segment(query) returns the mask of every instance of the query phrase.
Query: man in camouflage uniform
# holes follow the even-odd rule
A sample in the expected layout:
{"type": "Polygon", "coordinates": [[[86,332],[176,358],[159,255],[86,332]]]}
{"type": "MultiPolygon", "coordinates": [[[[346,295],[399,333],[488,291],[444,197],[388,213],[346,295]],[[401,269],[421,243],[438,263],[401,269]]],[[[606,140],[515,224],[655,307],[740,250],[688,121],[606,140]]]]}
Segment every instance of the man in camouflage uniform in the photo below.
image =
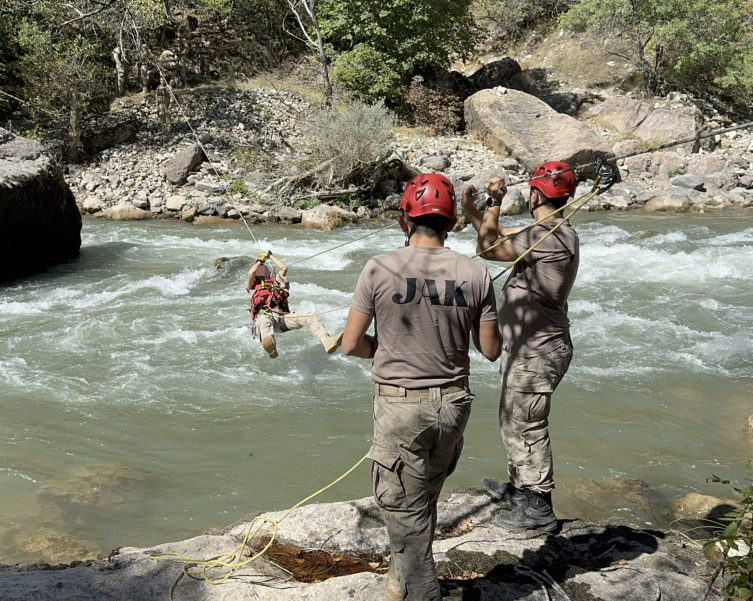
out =
{"type": "Polygon", "coordinates": [[[199,60],[200,74],[203,80],[207,81],[209,77],[209,61],[210,57],[209,46],[209,42],[203,33],[199,45],[199,60]]]}
{"type": "Polygon", "coordinates": [[[170,87],[166,82],[164,78],[160,78],[160,84],[156,91],[156,102],[158,117],[161,124],[163,133],[170,133],[171,129],[171,115],[172,93],[170,87]]]}
{"type": "Polygon", "coordinates": [[[502,387],[499,411],[501,434],[508,457],[507,470],[510,482],[500,482],[484,477],[482,484],[492,496],[509,504],[510,511],[499,514],[495,519],[500,526],[516,531],[534,529],[550,532],[557,528],[558,522],[553,510],[551,493],[554,488],[553,460],[548,425],[552,395],[568,370],[573,352],[569,329],[567,300],[577,275],[579,263],[579,243],[577,234],[571,224],[563,219],[562,208],[575,191],[576,179],[569,165],[561,162],[547,162],[536,168],[530,181],[529,209],[533,218],[541,223],[530,229],[499,227],[500,206],[506,193],[505,181],[495,177],[486,184],[488,209],[482,215],[474,206],[475,189],[468,187],[464,190],[463,207],[478,234],[477,249],[487,260],[511,262],[523,257],[514,267],[500,295],[499,318],[502,325],[503,346],[500,370],[502,387]],[[536,247],[528,256],[523,254],[536,243],[536,247]]]}
{"type": "Polygon", "coordinates": [[[167,83],[174,87],[179,87],[178,69],[179,63],[178,58],[172,50],[164,50],[159,57],[159,63],[161,72],[161,76],[165,79],[167,83]]]}
{"type": "Polygon", "coordinates": [[[129,65],[124,51],[119,43],[112,51],[112,57],[115,63],[116,79],[116,90],[117,96],[122,96],[126,93],[128,85],[128,69],[129,65]]]}
{"type": "Polygon", "coordinates": [[[432,549],[437,523],[437,502],[445,480],[455,470],[463,445],[463,433],[469,418],[473,396],[468,386],[470,334],[481,353],[492,362],[499,356],[501,344],[496,315],[494,289],[485,265],[444,247],[447,234],[457,220],[454,189],[450,181],[440,174],[423,174],[409,182],[401,200],[402,215],[398,219],[407,239],[407,247],[371,258],[363,269],[354,293],[343,340],[343,353],[373,359],[372,377],[376,384],[373,403],[374,437],[369,456],[373,461],[372,482],[375,499],[387,529],[391,552],[386,595],[386,601],[442,601],[432,549]],[[373,321],[379,338],[365,334],[373,321]]]}
{"type": "Polygon", "coordinates": [[[190,52],[190,44],[184,33],[179,31],[176,40],[176,52],[178,59],[178,74],[181,88],[187,87],[187,65],[190,52]]]}

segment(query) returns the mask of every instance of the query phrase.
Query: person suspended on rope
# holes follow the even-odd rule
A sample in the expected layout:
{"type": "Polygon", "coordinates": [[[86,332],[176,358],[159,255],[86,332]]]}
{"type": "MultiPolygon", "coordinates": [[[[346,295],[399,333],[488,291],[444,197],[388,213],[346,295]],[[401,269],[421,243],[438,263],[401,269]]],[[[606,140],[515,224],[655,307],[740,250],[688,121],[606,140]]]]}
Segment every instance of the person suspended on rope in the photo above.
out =
{"type": "Polygon", "coordinates": [[[470,414],[472,395],[469,388],[469,334],[488,361],[497,360],[501,346],[493,284],[485,265],[444,247],[447,235],[457,221],[454,187],[446,177],[438,174],[419,175],[408,183],[402,197],[399,224],[406,236],[406,247],[368,260],[355,288],[343,339],[344,354],[373,359],[372,377],[376,384],[373,400],[374,436],[371,448],[373,491],[387,529],[391,550],[386,599],[390,601],[440,601],[441,597],[432,551],[437,521],[437,501],[446,478],[455,470],[463,445],[463,433],[470,414]],[[366,334],[373,320],[378,337],[366,334]]]}
{"type": "MultiPolygon", "coordinates": [[[[503,345],[500,369],[502,387],[499,410],[499,419],[503,442],[509,459],[507,467],[509,482],[500,482],[484,477],[482,484],[491,495],[508,503],[511,511],[497,515],[498,525],[514,530],[540,529],[551,532],[559,524],[553,510],[551,492],[554,487],[552,454],[548,429],[548,417],[553,393],[568,370],[573,352],[569,329],[567,300],[577,275],[579,263],[579,241],[575,228],[567,221],[514,267],[500,295],[499,310],[503,345]]],[[[505,181],[494,177],[486,185],[488,207],[483,214],[474,207],[475,187],[467,186],[463,191],[462,207],[478,234],[477,253],[490,249],[481,256],[489,261],[513,262],[563,220],[562,208],[575,191],[576,179],[569,165],[561,162],[546,162],[535,169],[530,182],[529,210],[535,221],[550,216],[540,224],[529,229],[499,227],[500,205],[506,193],[505,181]],[[501,237],[512,235],[510,239],[495,247],[501,237]]]]}
{"type": "Polygon", "coordinates": [[[321,321],[314,315],[290,313],[288,301],[289,295],[289,282],[287,278],[287,266],[269,251],[260,254],[247,273],[246,282],[246,289],[250,296],[251,306],[249,310],[251,317],[254,321],[254,336],[258,333],[262,347],[272,359],[278,357],[275,334],[307,327],[319,340],[328,354],[334,353],[342,342],[342,332],[334,336],[330,336],[321,321]],[[271,259],[278,270],[274,276],[265,263],[271,259]]]}

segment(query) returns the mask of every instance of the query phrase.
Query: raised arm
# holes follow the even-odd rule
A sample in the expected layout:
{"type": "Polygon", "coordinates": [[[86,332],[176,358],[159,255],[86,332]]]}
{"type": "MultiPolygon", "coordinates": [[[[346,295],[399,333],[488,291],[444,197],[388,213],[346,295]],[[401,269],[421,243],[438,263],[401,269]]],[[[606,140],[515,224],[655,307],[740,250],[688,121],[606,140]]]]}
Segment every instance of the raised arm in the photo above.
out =
{"type": "Polygon", "coordinates": [[[278,274],[283,277],[286,277],[288,267],[280,260],[275,256],[273,255],[271,251],[267,252],[269,258],[273,261],[278,270],[278,274]]]}
{"type": "Polygon", "coordinates": [[[247,273],[246,280],[246,291],[249,292],[253,287],[254,280],[256,272],[258,267],[263,263],[257,259],[255,263],[250,267],[247,273]]]}
{"type": "Polygon", "coordinates": [[[499,224],[499,219],[502,201],[507,191],[504,180],[500,178],[492,178],[485,186],[486,191],[493,200],[492,206],[488,207],[483,216],[478,230],[477,253],[483,253],[482,257],[488,260],[506,262],[514,261],[519,255],[510,241],[507,237],[522,230],[524,228],[502,228],[499,224]]]}

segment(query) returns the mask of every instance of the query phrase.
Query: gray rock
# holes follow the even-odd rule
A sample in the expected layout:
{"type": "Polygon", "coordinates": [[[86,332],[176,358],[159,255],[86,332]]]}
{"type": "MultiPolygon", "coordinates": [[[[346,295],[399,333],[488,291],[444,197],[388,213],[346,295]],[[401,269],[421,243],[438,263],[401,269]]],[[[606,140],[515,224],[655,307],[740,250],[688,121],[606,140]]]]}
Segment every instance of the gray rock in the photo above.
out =
{"type": "Polygon", "coordinates": [[[150,209],[150,205],[148,200],[144,197],[137,197],[131,202],[137,208],[144,210],[150,209]]]}
{"type": "Polygon", "coordinates": [[[556,93],[540,96],[541,100],[547,104],[556,111],[575,118],[584,104],[593,103],[597,102],[598,98],[592,93],[586,90],[575,89],[569,92],[556,93]]]}
{"type": "Polygon", "coordinates": [[[279,219],[284,223],[300,223],[302,219],[302,212],[292,207],[282,207],[278,212],[279,219]]]}
{"type": "MultiPolygon", "coordinates": [[[[649,144],[655,145],[693,137],[704,131],[704,119],[700,110],[695,106],[675,108],[655,108],[650,102],[633,100],[624,96],[614,96],[588,110],[588,115],[600,124],[613,129],[619,133],[628,134],[649,144]]],[[[692,152],[698,152],[702,144],[697,141],[686,145],[686,149],[692,152]]],[[[707,148],[710,143],[704,142],[707,148]]]]}
{"type": "Polygon", "coordinates": [[[675,177],[671,180],[671,185],[681,188],[700,191],[704,191],[704,179],[693,175],[686,174],[675,177]]]}
{"type": "Polygon", "coordinates": [[[753,188],[753,175],[743,175],[738,180],[738,186],[743,187],[741,188],[749,189],[753,188]]]}
{"type": "Polygon", "coordinates": [[[451,166],[451,161],[446,155],[432,155],[423,157],[419,161],[419,165],[429,170],[442,172],[451,166]]]}
{"type": "Polygon", "coordinates": [[[228,209],[227,205],[221,204],[215,204],[215,211],[218,216],[223,218],[227,217],[228,209]]]}
{"type": "Polygon", "coordinates": [[[168,198],[165,204],[165,208],[169,211],[180,211],[186,203],[186,197],[181,195],[173,195],[168,198]]]}
{"type": "Polygon", "coordinates": [[[468,131],[503,157],[511,156],[516,159],[530,172],[544,160],[561,160],[574,166],[595,161],[598,151],[611,156],[611,148],[585,124],[555,111],[539,99],[524,93],[512,90],[503,95],[498,95],[492,90],[485,90],[473,95],[465,101],[465,116],[468,131]]]}
{"type": "Polygon", "coordinates": [[[211,194],[221,194],[225,192],[225,188],[223,184],[214,182],[197,181],[195,184],[195,189],[200,192],[205,192],[211,194]]]}
{"type": "MultiPolygon", "coordinates": [[[[576,520],[564,522],[556,537],[516,533],[497,527],[492,519],[501,507],[486,496],[457,493],[445,496],[438,505],[438,527],[443,536],[434,543],[434,557],[441,575],[475,571],[478,575],[450,593],[487,601],[537,601],[564,596],[553,585],[542,592],[542,571],[546,569],[569,598],[597,601],[648,601],[661,597],[662,601],[696,601],[705,595],[706,564],[700,552],[687,546],[679,534],[658,534],[622,526],[598,525],[576,520]]],[[[0,597],[5,601],[121,601],[164,598],[180,569],[180,565],[150,560],[150,554],[175,552],[190,557],[207,558],[225,554],[236,548],[251,525],[252,517],[192,539],[142,549],[123,547],[111,558],[68,569],[30,571],[28,566],[4,572],[0,578],[0,597]]],[[[216,586],[185,577],[177,587],[175,597],[181,601],[343,601],[384,601],[386,576],[370,573],[339,577],[313,584],[301,583],[267,562],[257,561],[238,569],[233,577],[216,586]]],[[[346,502],[307,505],[294,510],[279,526],[278,541],[301,548],[359,556],[382,556],[388,549],[388,539],[375,501],[370,498],[346,502]]],[[[236,278],[251,264],[252,258],[238,257],[214,262],[219,277],[236,278]]],[[[720,601],[722,596],[712,590],[707,601],[720,601]]],[[[283,512],[262,514],[280,520],[283,512]]],[[[260,537],[270,534],[270,525],[264,525],[260,537]]]]}
{"type": "Polygon", "coordinates": [[[216,214],[215,206],[207,202],[204,202],[198,206],[198,213],[203,216],[212,216],[216,214]]]}
{"type": "Polygon", "coordinates": [[[80,248],[82,219],[73,194],[65,181],[61,172],[53,163],[45,148],[38,142],[19,137],[0,127],[0,260],[0,281],[35,272],[53,264],[70,260],[77,256],[80,248]]]}
{"type": "Polygon", "coordinates": [[[312,229],[318,229],[327,231],[352,223],[356,220],[356,215],[352,212],[344,210],[339,207],[322,204],[310,210],[302,211],[302,223],[304,227],[312,229]]]}
{"type": "Polygon", "coordinates": [[[238,210],[234,209],[231,209],[227,211],[227,213],[226,218],[231,219],[239,219],[241,218],[241,214],[238,210]]]}
{"type": "MultiPolygon", "coordinates": [[[[685,169],[685,160],[681,155],[676,152],[656,152],[648,156],[651,164],[650,171],[661,179],[666,179],[677,174],[685,169]]],[[[630,172],[635,173],[631,167],[630,172]]]]}
{"type": "Polygon", "coordinates": [[[401,194],[396,193],[388,196],[380,205],[383,210],[400,210],[401,194]]]}
{"type": "Polygon", "coordinates": [[[167,180],[174,185],[181,186],[185,184],[188,176],[195,168],[201,164],[204,159],[204,155],[201,147],[197,144],[192,144],[179,152],[165,164],[165,172],[167,180]]]}
{"type": "Polygon", "coordinates": [[[451,179],[465,182],[473,178],[476,172],[472,169],[468,169],[453,173],[451,179]]]}
{"type": "Polygon", "coordinates": [[[509,188],[500,208],[500,215],[518,215],[528,213],[528,205],[523,193],[520,189],[520,187],[513,187],[509,188]]]}
{"type": "Polygon", "coordinates": [[[521,167],[517,160],[511,157],[506,157],[508,158],[503,159],[500,164],[503,169],[511,171],[520,171],[521,167]]]}
{"type": "Polygon", "coordinates": [[[94,213],[102,210],[106,206],[103,200],[95,196],[89,196],[83,201],[82,207],[86,212],[90,213],[94,213]]]}
{"type": "Polygon", "coordinates": [[[392,179],[388,180],[383,180],[378,183],[375,190],[378,196],[382,198],[386,198],[392,194],[398,193],[399,189],[399,183],[395,180],[392,179]]]}
{"type": "Polygon", "coordinates": [[[626,139],[618,142],[613,145],[612,150],[615,156],[621,156],[625,155],[630,154],[636,151],[641,143],[640,140],[634,139],[626,139]]]}
{"type": "Polygon", "coordinates": [[[693,201],[700,193],[682,188],[671,188],[655,196],[648,201],[643,208],[648,211],[671,212],[684,213],[690,211],[693,201]]]}
{"type": "Polygon", "coordinates": [[[198,141],[202,143],[203,144],[207,144],[211,142],[212,140],[212,136],[209,132],[204,132],[198,135],[198,141]]]}
{"type": "Polygon", "coordinates": [[[196,207],[191,206],[181,212],[181,219],[187,222],[192,222],[196,218],[197,212],[196,207]]]}
{"type": "Polygon", "coordinates": [[[522,70],[518,62],[509,57],[490,62],[473,73],[469,78],[470,81],[476,91],[484,90],[501,86],[508,88],[521,89],[525,90],[524,80],[522,76],[522,70]]]}

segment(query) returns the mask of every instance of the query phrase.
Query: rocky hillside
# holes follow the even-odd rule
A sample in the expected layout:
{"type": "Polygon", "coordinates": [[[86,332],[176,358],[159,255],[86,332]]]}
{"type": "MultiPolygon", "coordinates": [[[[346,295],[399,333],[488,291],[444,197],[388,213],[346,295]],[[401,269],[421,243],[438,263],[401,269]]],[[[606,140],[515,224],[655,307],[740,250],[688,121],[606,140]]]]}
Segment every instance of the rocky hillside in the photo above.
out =
{"type": "MultiPolygon", "coordinates": [[[[137,127],[132,140],[93,154],[87,165],[69,166],[67,178],[82,212],[115,218],[182,218],[188,221],[208,217],[237,219],[243,214],[249,221],[300,222],[303,211],[327,196],[302,190],[279,190],[280,177],[299,174],[311,167],[304,127],[316,107],[298,93],[265,88],[202,87],[181,92],[179,98],[184,114],[176,111],[173,135],[160,134],[153,96],[135,95],[117,103],[109,117],[137,127]]],[[[466,133],[453,136],[432,136],[420,128],[396,130],[393,157],[409,165],[406,174],[423,170],[444,172],[460,186],[468,180],[480,187],[489,175],[503,175],[510,183],[523,182],[538,162],[556,158],[576,165],[594,160],[597,152],[619,157],[678,139],[690,138],[732,124],[710,106],[686,95],[672,94],[664,99],[641,101],[610,89],[557,91],[535,97],[526,82],[526,70],[510,69],[511,59],[504,59],[504,69],[492,61],[467,78],[465,109],[466,133]]],[[[682,212],[753,206],[753,131],[744,130],[618,161],[624,181],[589,205],[591,210],[640,208],[682,212]]],[[[402,184],[401,178],[379,180],[371,193],[337,202],[347,210],[360,208],[359,218],[369,218],[375,210],[395,209],[402,184]]],[[[524,199],[518,192],[512,192],[507,213],[524,211],[524,199]]],[[[581,172],[585,192],[591,172],[581,172]]]]}

